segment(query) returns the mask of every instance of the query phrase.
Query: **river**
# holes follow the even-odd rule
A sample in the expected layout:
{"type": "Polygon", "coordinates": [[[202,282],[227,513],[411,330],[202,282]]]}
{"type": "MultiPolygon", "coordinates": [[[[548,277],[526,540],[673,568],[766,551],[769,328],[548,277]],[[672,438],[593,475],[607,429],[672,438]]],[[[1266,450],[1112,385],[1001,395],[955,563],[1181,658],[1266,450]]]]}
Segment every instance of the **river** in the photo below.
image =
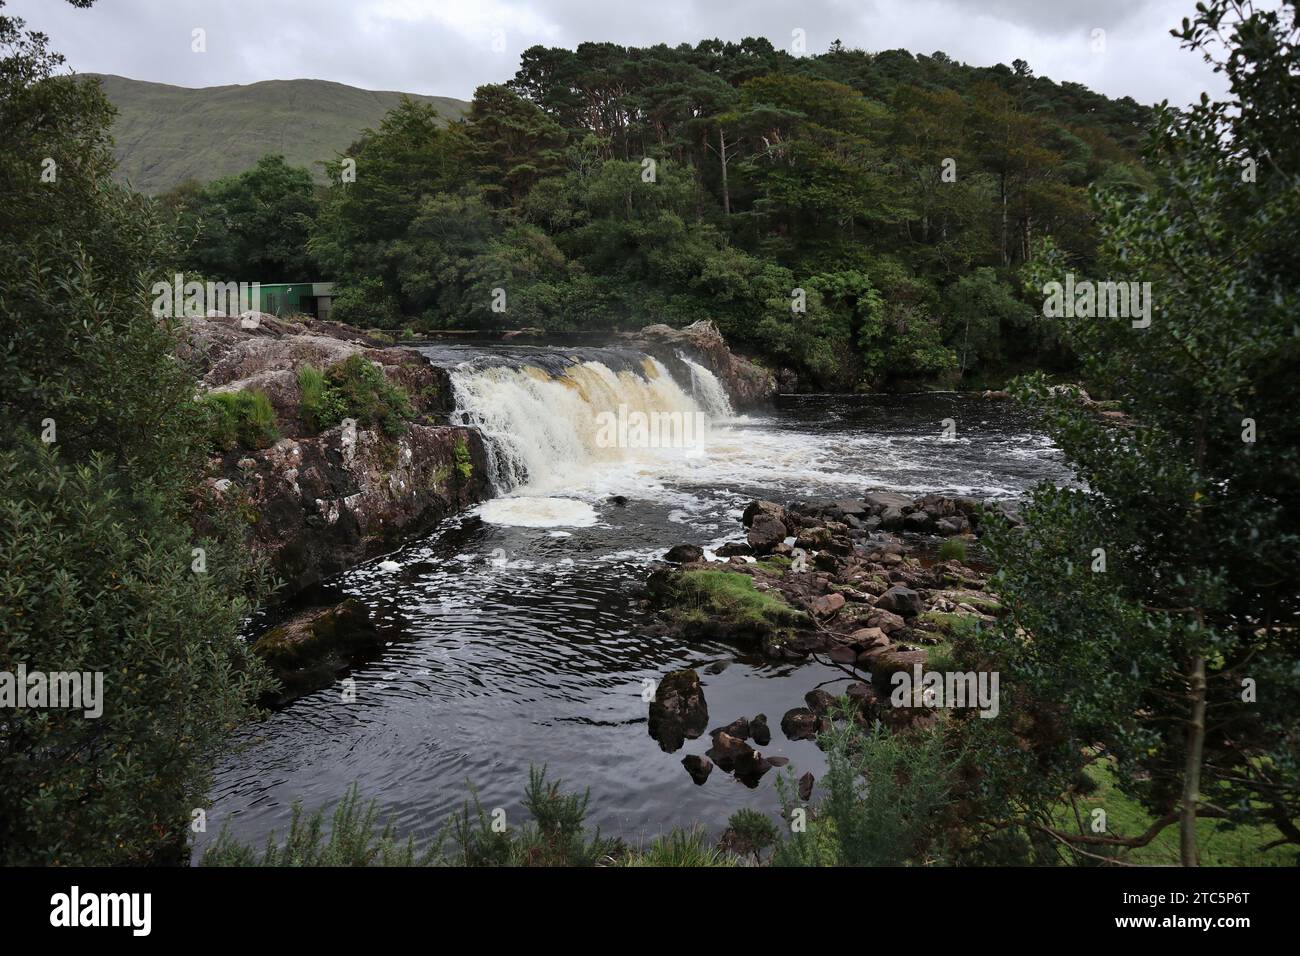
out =
{"type": "Polygon", "coordinates": [[[453,370],[458,406],[455,419],[478,425],[489,439],[498,498],[450,519],[431,534],[329,581],[317,598],[365,602],[389,642],[382,656],[352,671],[356,701],[345,701],[338,685],[301,698],[241,734],[242,751],[217,767],[208,832],[198,840],[196,854],[225,824],[238,839],[260,845],[272,829],[283,836],[295,799],[310,810],[333,803],[353,781],[382,802],[400,833],[430,838],[475,787],[485,809],[504,807],[510,823],[524,822],[521,800],[530,765],[544,765],[570,787],[591,789],[589,822],[635,843],[678,825],[701,824],[716,834],[738,807],[776,811],[775,770],[751,789],[721,771],[697,787],[679,761],[709,747],[707,735],[668,755],[648,736],[643,688],[670,669],[699,668],[713,727],[765,712],[774,735],[766,754],[788,756],[794,772],[821,775],[825,761],[813,742],[788,742],[777,725],[813,686],[843,687],[843,673],[817,664],[795,665],[746,656],[733,647],[649,636],[637,593],[651,563],[678,542],[712,546],[743,538],[740,510],[756,496],[779,501],[854,496],[873,490],[952,493],[990,499],[1014,499],[1039,480],[1068,481],[1062,456],[1012,405],[954,393],[781,397],[770,411],[737,416],[707,369],[681,365],[675,379],[660,363],[620,350],[430,346],[429,360],[453,370]],[[618,406],[702,415],[708,426],[703,438],[686,448],[612,449],[593,439],[602,413],[618,406]]]}

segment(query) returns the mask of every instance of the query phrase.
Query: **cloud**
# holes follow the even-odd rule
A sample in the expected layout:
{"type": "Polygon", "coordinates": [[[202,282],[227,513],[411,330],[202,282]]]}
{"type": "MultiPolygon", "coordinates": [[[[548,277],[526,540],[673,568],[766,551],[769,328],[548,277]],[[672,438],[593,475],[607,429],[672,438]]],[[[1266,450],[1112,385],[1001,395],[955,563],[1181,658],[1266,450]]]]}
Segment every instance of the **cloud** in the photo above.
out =
{"type": "Polygon", "coordinates": [[[361,87],[470,98],[476,85],[510,79],[523,49],[536,44],[572,47],[583,41],[610,41],[626,45],[694,43],[705,38],[768,37],[775,45],[789,48],[793,30],[804,30],[810,51],[823,50],[834,40],[869,51],[902,48],[918,53],[942,52],[976,66],[1025,59],[1038,75],[1082,83],[1111,96],[1130,96],[1142,102],[1191,102],[1205,89],[1218,95],[1221,82],[1196,55],[1183,50],[1167,32],[1192,11],[1192,0],[803,0],[755,0],[733,5],[710,0],[231,0],[216,5],[207,0],[104,0],[88,11],[52,0],[12,0],[7,9],[48,34],[72,68],[186,86],[209,86],[303,77],[328,79],[361,87]],[[191,50],[195,29],[205,30],[206,53],[191,50]],[[1098,51],[1096,30],[1104,31],[1104,49],[1098,51]]]}

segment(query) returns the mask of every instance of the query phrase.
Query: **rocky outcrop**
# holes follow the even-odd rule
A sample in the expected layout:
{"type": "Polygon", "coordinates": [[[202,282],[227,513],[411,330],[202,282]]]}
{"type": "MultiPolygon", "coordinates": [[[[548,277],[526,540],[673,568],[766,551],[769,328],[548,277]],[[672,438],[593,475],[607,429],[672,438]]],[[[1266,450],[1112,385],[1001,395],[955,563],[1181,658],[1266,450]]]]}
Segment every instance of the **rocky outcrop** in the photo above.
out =
{"type": "Polygon", "coordinates": [[[689,372],[683,369],[677,353],[682,352],[711,371],[723,385],[735,408],[742,409],[765,404],[777,393],[777,382],[772,373],[754,362],[733,353],[715,324],[704,319],[680,329],[661,324],[651,325],[627,336],[628,343],[654,356],[677,374],[681,371],[689,382],[689,372]]]}
{"type": "Polygon", "coordinates": [[[283,582],[282,599],[436,525],[446,515],[490,496],[484,447],[476,430],[444,424],[453,399],[445,372],[430,365],[418,352],[403,348],[382,348],[357,330],[325,321],[296,322],[254,313],[239,317],[188,318],[180,357],[193,366],[202,393],[256,391],[266,395],[274,411],[279,439],[266,448],[234,450],[211,459],[209,484],[216,494],[236,502],[248,519],[251,545],[283,582]],[[397,436],[349,419],[317,434],[305,422],[298,374],[308,364],[323,371],[358,354],[375,366],[389,383],[403,387],[411,412],[397,436]]]}

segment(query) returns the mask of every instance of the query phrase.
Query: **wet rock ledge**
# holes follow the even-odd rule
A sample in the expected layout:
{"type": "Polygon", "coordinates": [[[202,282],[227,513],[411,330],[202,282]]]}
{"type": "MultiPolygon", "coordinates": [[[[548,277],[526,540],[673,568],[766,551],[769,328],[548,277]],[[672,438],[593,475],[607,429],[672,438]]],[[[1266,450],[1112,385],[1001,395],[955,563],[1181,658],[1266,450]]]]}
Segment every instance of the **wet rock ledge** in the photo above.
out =
{"type": "Polygon", "coordinates": [[[446,515],[491,496],[483,445],[476,430],[444,424],[451,409],[452,391],[444,370],[432,367],[418,351],[384,347],[355,329],[335,323],[290,321],[252,312],[242,317],[189,317],[180,357],[194,368],[201,395],[248,392],[265,394],[275,414],[275,440],[262,447],[235,447],[211,458],[209,485],[216,495],[237,501],[249,524],[249,542],[284,583],[276,598],[282,600],[436,525],[446,515]],[[388,383],[402,387],[411,407],[393,433],[350,418],[317,432],[310,427],[298,375],[306,365],[325,372],[357,355],[372,364],[388,383]]]}

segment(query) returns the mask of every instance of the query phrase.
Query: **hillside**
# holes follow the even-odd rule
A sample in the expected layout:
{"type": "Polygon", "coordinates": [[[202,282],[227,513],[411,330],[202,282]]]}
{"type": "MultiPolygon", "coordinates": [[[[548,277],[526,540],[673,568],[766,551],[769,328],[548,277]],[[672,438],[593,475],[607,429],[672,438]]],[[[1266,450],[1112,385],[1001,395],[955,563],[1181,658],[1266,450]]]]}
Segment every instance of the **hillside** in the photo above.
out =
{"type": "MultiPolygon", "coordinates": [[[[323,182],[321,163],[349,146],[365,128],[377,126],[385,113],[400,103],[403,93],[365,90],[334,82],[311,79],[262,81],[257,83],[193,89],[108,75],[88,74],[98,77],[119,114],[112,130],[119,166],[116,176],[146,193],[160,193],[191,177],[203,182],[248,169],[265,153],[282,153],[291,164],[308,167],[323,182]]],[[[448,119],[458,118],[469,106],[464,100],[411,94],[413,100],[431,103],[448,119]]]]}

